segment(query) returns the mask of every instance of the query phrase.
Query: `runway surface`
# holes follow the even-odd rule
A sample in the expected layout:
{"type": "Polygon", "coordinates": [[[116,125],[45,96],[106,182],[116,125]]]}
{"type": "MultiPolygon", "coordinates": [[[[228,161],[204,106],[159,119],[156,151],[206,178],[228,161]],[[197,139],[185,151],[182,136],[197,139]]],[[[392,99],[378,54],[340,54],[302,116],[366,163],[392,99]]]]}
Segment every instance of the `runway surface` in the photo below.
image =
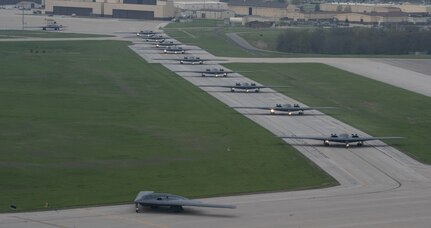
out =
{"type": "MultiPolygon", "coordinates": [[[[366,143],[364,147],[324,147],[314,141],[304,140],[285,140],[339,181],[340,186],[324,189],[245,195],[204,199],[204,202],[236,204],[238,209],[186,208],[185,213],[175,214],[160,210],[147,210],[139,214],[134,213],[134,205],[107,206],[42,212],[0,214],[0,227],[222,227],[379,227],[430,227],[431,221],[431,168],[416,161],[397,150],[378,141],[366,143]]],[[[365,135],[367,134],[317,111],[308,111],[304,116],[268,115],[250,115],[266,113],[263,111],[242,109],[237,110],[253,121],[277,135],[310,135],[349,132],[365,135]]],[[[340,59],[336,58],[322,59],[248,59],[230,58],[229,61],[265,62],[293,62],[297,61],[322,62],[349,70],[366,71],[362,69],[385,65],[383,72],[388,72],[385,76],[378,75],[382,81],[393,81],[400,84],[397,80],[404,78],[416,79],[418,73],[398,67],[386,68],[393,65],[368,59],[340,59]],[[403,74],[395,77],[390,75],[394,69],[403,69],[403,74]]],[[[262,89],[260,93],[231,93],[228,88],[203,87],[202,89],[229,106],[264,106],[277,103],[301,103],[270,89],[262,89]]],[[[129,47],[148,62],[159,62],[172,71],[197,70],[220,66],[214,60],[205,65],[179,65],[178,61],[157,59],[180,58],[184,55],[167,55],[149,48],[153,45],[142,43],[138,43],[129,47]]],[[[190,77],[197,74],[183,72],[178,75],[195,85],[232,85],[236,82],[251,81],[238,74],[234,74],[230,78],[190,77]]],[[[206,58],[215,58],[203,50],[193,50],[189,53],[206,58]]],[[[415,85],[409,89],[419,92],[426,88],[431,91],[431,82],[421,87],[415,85]]],[[[383,71],[375,69],[366,72],[372,75],[383,71]]],[[[155,28],[150,22],[146,28],[155,28]]],[[[124,37],[130,41],[137,38],[124,37]]]]}

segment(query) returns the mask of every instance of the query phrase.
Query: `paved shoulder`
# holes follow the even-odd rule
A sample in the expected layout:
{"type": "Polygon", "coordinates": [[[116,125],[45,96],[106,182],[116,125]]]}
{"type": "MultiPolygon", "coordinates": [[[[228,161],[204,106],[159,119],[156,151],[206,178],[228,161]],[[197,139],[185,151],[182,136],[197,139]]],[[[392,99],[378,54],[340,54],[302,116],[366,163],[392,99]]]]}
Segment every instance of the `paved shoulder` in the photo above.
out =
{"type": "Polygon", "coordinates": [[[253,46],[244,39],[237,34],[235,33],[227,33],[226,35],[233,41],[238,45],[243,48],[248,50],[257,51],[262,51],[253,46]]]}

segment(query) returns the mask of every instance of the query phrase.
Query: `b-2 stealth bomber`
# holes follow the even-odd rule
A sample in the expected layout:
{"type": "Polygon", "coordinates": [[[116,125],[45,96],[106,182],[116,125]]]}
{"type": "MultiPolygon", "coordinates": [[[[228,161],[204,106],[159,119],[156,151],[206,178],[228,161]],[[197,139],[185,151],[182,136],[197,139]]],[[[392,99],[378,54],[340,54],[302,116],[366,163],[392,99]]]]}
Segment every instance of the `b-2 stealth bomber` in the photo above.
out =
{"type": "Polygon", "coordinates": [[[329,142],[344,143],[346,148],[349,148],[351,142],[352,143],[357,143],[357,146],[363,146],[363,145],[365,141],[378,140],[397,139],[401,139],[404,137],[362,137],[357,134],[350,134],[344,133],[339,135],[335,134],[331,134],[330,137],[322,137],[316,136],[318,137],[310,136],[283,136],[280,138],[297,139],[303,139],[318,140],[323,141],[323,145],[328,146],[330,145],[329,142]]]}
{"type": "Polygon", "coordinates": [[[239,90],[246,91],[244,92],[249,92],[253,91],[257,93],[260,92],[261,89],[266,88],[284,88],[289,86],[283,86],[263,85],[257,85],[256,83],[252,83],[244,82],[242,83],[236,83],[233,85],[201,85],[198,87],[212,87],[229,88],[231,92],[235,92],[239,90]]]}
{"type": "Polygon", "coordinates": [[[184,211],[183,206],[203,207],[222,208],[226,208],[233,209],[237,207],[233,205],[210,204],[201,202],[201,201],[189,199],[185,197],[180,196],[167,193],[156,193],[152,191],[140,191],[134,201],[136,207],[135,210],[137,213],[141,211],[142,207],[158,208],[159,207],[169,207],[171,211],[175,212],[179,212],[184,211]]]}
{"type": "Polygon", "coordinates": [[[256,109],[269,110],[271,115],[272,114],[276,114],[276,111],[285,112],[290,116],[291,115],[296,111],[299,115],[303,115],[306,110],[326,109],[334,109],[334,107],[302,107],[298,104],[276,104],[276,105],[272,107],[266,106],[267,107],[251,106],[241,106],[233,107],[231,108],[244,109],[256,109]]]}

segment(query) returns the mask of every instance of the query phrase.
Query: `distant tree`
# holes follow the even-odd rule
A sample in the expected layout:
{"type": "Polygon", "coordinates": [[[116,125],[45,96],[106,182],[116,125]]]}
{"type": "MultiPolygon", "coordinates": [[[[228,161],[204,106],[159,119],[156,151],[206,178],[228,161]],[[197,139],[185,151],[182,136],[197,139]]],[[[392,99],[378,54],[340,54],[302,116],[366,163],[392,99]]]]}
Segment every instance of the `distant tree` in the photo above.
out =
{"type": "Polygon", "coordinates": [[[431,31],[422,31],[416,28],[405,27],[403,30],[390,28],[384,29],[354,28],[341,29],[341,28],[306,30],[294,30],[290,29],[280,34],[278,38],[277,49],[280,51],[296,53],[309,53],[332,54],[407,54],[411,52],[424,52],[431,53],[431,31]]]}
{"type": "Polygon", "coordinates": [[[313,31],[311,34],[310,40],[310,44],[311,52],[316,53],[322,53],[324,46],[325,42],[326,44],[324,30],[320,28],[313,31]]]}

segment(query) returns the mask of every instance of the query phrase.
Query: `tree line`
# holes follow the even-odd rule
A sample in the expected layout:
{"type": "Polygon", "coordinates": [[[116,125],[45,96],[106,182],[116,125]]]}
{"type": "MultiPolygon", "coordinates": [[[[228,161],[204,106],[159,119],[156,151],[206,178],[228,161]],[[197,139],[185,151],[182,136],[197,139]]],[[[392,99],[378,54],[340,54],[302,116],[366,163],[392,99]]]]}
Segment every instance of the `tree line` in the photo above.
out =
{"type": "Polygon", "coordinates": [[[277,47],[278,51],[293,53],[337,54],[385,54],[389,55],[398,54],[408,54],[414,52],[425,52],[431,55],[431,31],[422,31],[418,29],[406,29],[402,30],[369,28],[338,28],[324,29],[320,28],[311,30],[303,30],[287,29],[278,36],[277,47]]]}

